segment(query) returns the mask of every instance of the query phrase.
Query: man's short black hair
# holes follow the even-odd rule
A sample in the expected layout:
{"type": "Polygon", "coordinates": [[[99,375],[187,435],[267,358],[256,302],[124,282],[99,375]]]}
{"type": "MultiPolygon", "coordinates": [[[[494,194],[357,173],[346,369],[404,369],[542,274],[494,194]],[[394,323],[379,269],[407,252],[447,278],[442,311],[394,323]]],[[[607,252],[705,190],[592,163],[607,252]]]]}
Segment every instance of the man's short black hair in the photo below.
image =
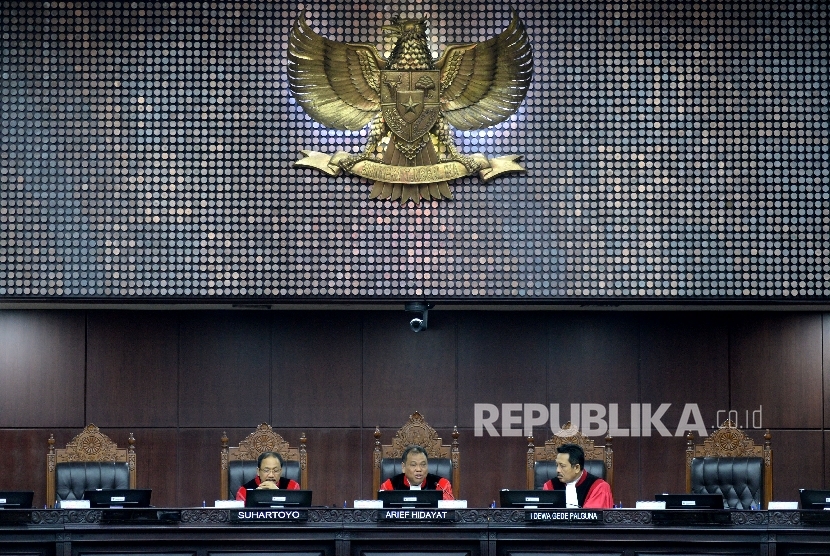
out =
{"type": "Polygon", "coordinates": [[[279,461],[281,467],[285,467],[285,462],[283,457],[279,453],[273,452],[264,452],[258,457],[257,462],[257,467],[260,468],[263,460],[270,457],[275,458],[279,461]]]}
{"type": "Polygon", "coordinates": [[[584,451],[582,447],[576,444],[563,444],[556,449],[559,454],[567,454],[569,462],[572,466],[579,465],[581,470],[584,470],[584,451]]]}
{"type": "Polygon", "coordinates": [[[419,445],[410,445],[405,448],[402,454],[402,460],[401,458],[402,463],[406,463],[409,454],[412,453],[418,454],[422,454],[428,459],[427,453],[425,449],[419,445]]]}

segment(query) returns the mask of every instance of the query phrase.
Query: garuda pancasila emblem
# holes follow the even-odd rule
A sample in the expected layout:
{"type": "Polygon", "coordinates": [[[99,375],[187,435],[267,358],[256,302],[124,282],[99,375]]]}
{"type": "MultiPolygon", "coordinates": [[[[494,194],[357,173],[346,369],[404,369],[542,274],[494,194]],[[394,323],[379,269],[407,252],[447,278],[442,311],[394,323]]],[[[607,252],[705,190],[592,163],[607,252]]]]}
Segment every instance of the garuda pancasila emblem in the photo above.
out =
{"type": "Polygon", "coordinates": [[[318,169],[334,177],[343,171],[375,181],[369,198],[399,200],[402,205],[411,200],[452,199],[448,181],[477,173],[485,182],[507,172],[525,171],[517,162],[521,155],[507,155],[488,160],[483,154],[464,155],[456,148],[450,126],[460,130],[478,130],[503,122],[517,111],[524,99],[532,77],[532,49],[523,25],[514,11],[511,24],[499,35],[480,43],[448,45],[438,60],[432,58],[428,44],[426,20],[393,18],[392,24],[383,28],[397,38],[389,60],[383,59],[371,44],[335,42],[316,34],[300,16],[292,29],[288,49],[288,77],[290,90],[301,107],[316,121],[330,128],[357,131],[370,124],[368,141],[362,153],[355,155],[340,151],[333,155],[304,149],[295,166],[318,169]]]}

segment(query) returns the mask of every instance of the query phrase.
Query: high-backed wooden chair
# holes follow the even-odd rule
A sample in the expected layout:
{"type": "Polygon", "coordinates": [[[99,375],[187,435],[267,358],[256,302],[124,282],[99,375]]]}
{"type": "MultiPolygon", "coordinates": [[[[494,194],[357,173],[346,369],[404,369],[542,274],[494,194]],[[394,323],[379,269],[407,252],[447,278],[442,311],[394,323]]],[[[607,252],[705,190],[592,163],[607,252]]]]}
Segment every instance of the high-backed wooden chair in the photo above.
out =
{"type": "Polygon", "coordinates": [[[612,437],[605,437],[605,446],[596,446],[594,441],[585,436],[569,422],[542,446],[538,447],[534,444],[532,436],[528,437],[526,480],[526,489],[531,490],[542,489],[545,482],[556,477],[557,472],[556,465],[557,448],[564,444],[577,444],[585,451],[585,470],[594,475],[604,479],[610,484],[613,493],[613,460],[612,437]]]}
{"type": "Polygon", "coordinates": [[[375,500],[382,483],[395,475],[401,473],[401,458],[406,447],[412,445],[418,445],[424,448],[427,453],[429,467],[428,472],[451,480],[454,498],[459,499],[460,483],[460,457],[457,426],[453,428],[453,440],[451,445],[444,445],[434,430],[417,410],[397,432],[390,445],[381,445],[381,433],[378,426],[374,432],[373,469],[373,491],[375,500]]]}
{"type": "Polygon", "coordinates": [[[686,462],[686,492],[722,494],[729,507],[735,509],[750,509],[753,502],[763,503],[762,509],[766,509],[772,497],[772,452],[770,431],[766,430],[763,447],[757,444],[729,420],[723,424],[701,444],[695,445],[693,432],[687,433],[686,462]]]}
{"type": "Polygon", "coordinates": [[[93,424],[88,424],[84,430],[70,441],[65,448],[56,449],[54,435],[50,435],[48,442],[46,481],[46,498],[48,506],[53,508],[57,501],[81,499],[86,489],[136,488],[136,467],[135,438],[131,432],[128,437],[128,448],[118,448],[116,444],[93,424]]]}
{"type": "Polygon", "coordinates": [[[297,481],[302,489],[308,489],[308,460],[306,435],[302,432],[299,447],[290,447],[281,435],[275,433],[270,425],[262,423],[236,447],[229,447],[227,434],[223,432],[221,440],[220,465],[220,499],[234,499],[239,487],[256,477],[257,467],[257,458],[264,452],[277,452],[286,460],[281,476],[297,481]]]}

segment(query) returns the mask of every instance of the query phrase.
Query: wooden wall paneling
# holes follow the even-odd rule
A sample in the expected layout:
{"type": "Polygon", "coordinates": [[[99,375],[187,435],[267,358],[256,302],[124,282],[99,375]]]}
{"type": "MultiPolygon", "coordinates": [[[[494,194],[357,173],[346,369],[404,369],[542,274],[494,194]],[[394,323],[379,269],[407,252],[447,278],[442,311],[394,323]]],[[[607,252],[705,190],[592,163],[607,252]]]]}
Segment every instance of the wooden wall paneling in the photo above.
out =
{"type": "MultiPolygon", "coordinates": [[[[163,429],[137,428],[123,429],[134,434],[136,441],[136,454],[137,488],[152,488],[152,505],[159,507],[177,507],[179,503],[177,488],[177,472],[179,460],[178,439],[178,432],[172,428],[163,429]]],[[[218,456],[216,456],[216,476],[218,482],[218,456]]],[[[215,450],[218,455],[219,440],[215,450]]],[[[209,460],[207,452],[204,459],[209,460]]]]}
{"type": "Polygon", "coordinates": [[[179,427],[253,427],[262,422],[270,422],[271,372],[271,345],[270,320],[266,314],[248,312],[188,312],[182,317],[179,392],[179,427]]]}
{"type": "Polygon", "coordinates": [[[371,473],[370,460],[373,443],[372,431],[356,428],[302,429],[298,428],[287,432],[292,436],[291,445],[295,445],[301,433],[305,432],[308,439],[309,461],[309,485],[313,493],[313,505],[342,507],[344,500],[351,508],[355,499],[371,499],[371,473]]]}
{"type": "Polygon", "coordinates": [[[178,312],[120,311],[89,311],[87,325],[87,415],[89,420],[100,426],[131,427],[176,427],[178,420],[178,312]]]}
{"type": "Polygon", "coordinates": [[[0,490],[31,490],[35,493],[33,502],[34,508],[43,507],[46,503],[45,499],[46,483],[46,456],[48,449],[47,440],[50,432],[55,434],[56,438],[65,438],[64,445],[72,436],[69,431],[53,429],[48,432],[42,429],[0,429],[0,452],[3,456],[0,460],[0,490]]]}
{"type": "Polygon", "coordinates": [[[824,430],[823,433],[823,459],[824,463],[823,467],[824,471],[822,489],[830,489],[830,431],[824,430]]]}
{"type": "Polygon", "coordinates": [[[735,315],[731,332],[730,356],[732,407],[740,412],[757,410],[762,406],[763,426],[769,428],[821,428],[823,423],[822,370],[822,315],[815,313],[744,313],[735,315]]]}
{"type": "MultiPolygon", "coordinates": [[[[547,316],[534,312],[495,311],[491,312],[467,312],[459,314],[457,359],[458,363],[458,426],[472,429],[475,420],[474,405],[478,403],[496,404],[500,413],[496,428],[501,432],[501,404],[506,403],[546,403],[548,343],[547,316]]],[[[524,436],[520,429],[515,436],[524,436]]]]}
{"type": "Polygon", "coordinates": [[[376,426],[400,428],[414,411],[419,411],[432,427],[451,427],[457,424],[456,403],[456,313],[447,311],[430,311],[427,330],[416,333],[410,329],[409,322],[416,314],[404,312],[402,306],[400,311],[382,311],[365,313],[363,332],[363,426],[372,428],[376,426]]]}
{"type": "Polygon", "coordinates": [[[718,410],[724,410],[721,420],[725,420],[729,406],[729,324],[721,313],[694,313],[684,312],[668,314],[649,313],[642,320],[640,344],[641,358],[641,403],[650,403],[653,413],[664,403],[672,404],[661,420],[672,434],[685,434],[686,430],[678,430],[683,412],[687,404],[696,404],[707,430],[717,427],[718,410]]]}
{"type": "MultiPolygon", "coordinates": [[[[617,404],[619,413],[618,425],[627,429],[630,422],[630,406],[638,400],[638,335],[636,315],[617,315],[609,313],[574,314],[570,313],[548,313],[550,336],[548,355],[547,392],[547,404],[559,404],[559,419],[541,440],[549,439],[551,431],[556,431],[574,416],[571,412],[571,404],[580,404],[579,416],[582,412],[582,404],[600,404],[607,412],[611,403],[617,404]]],[[[604,420],[610,426],[610,417],[607,413],[604,420]]],[[[580,425],[581,430],[586,434],[585,426],[580,425]]]]}
{"type": "MultiPolygon", "coordinates": [[[[549,426],[545,430],[534,431],[535,443],[540,445],[569,420],[580,419],[584,404],[599,404],[605,412],[604,421],[609,427],[613,426],[610,414],[612,403],[617,405],[617,428],[630,430],[630,407],[638,398],[638,315],[621,315],[610,313],[549,313],[550,336],[548,362],[548,404],[559,404],[559,419],[551,417],[549,426]],[[578,415],[572,415],[571,404],[579,404],[578,415]]],[[[613,444],[615,463],[613,496],[618,500],[635,500],[638,492],[639,446],[637,439],[614,436],[613,444]]],[[[598,445],[604,445],[604,439],[609,430],[593,436],[598,445]]],[[[586,434],[585,423],[580,423],[580,429],[586,434]]]]}
{"type": "MultiPolygon", "coordinates": [[[[365,320],[362,333],[337,331],[353,313],[336,314],[328,329],[328,314],[297,312],[286,328],[271,324],[274,313],[114,313],[91,311],[89,318],[88,415],[104,421],[85,419],[83,402],[46,404],[33,393],[44,386],[71,396],[83,389],[84,313],[67,311],[0,311],[0,424],[0,449],[11,456],[0,460],[0,488],[36,490],[35,505],[44,505],[46,438],[53,432],[60,448],[92,421],[122,447],[130,431],[136,434],[140,485],[154,489],[154,504],[194,506],[217,498],[221,430],[227,430],[233,446],[270,417],[269,404],[274,403],[274,415],[294,420],[296,427],[271,423],[294,445],[303,431],[309,436],[311,486],[322,506],[371,496],[371,453],[374,423],[354,427],[361,403],[347,402],[320,417],[304,413],[303,397],[310,403],[321,394],[306,385],[293,392],[273,392],[270,372],[281,383],[334,381],[337,396],[379,399],[393,386],[384,363],[416,375],[422,369],[408,363],[420,356],[429,383],[445,379],[443,370],[458,360],[458,391],[438,401],[432,414],[422,407],[402,407],[413,398],[399,394],[400,415],[383,430],[385,443],[414,409],[419,409],[449,444],[456,415],[461,426],[462,494],[472,506],[489,504],[500,488],[519,488],[524,482],[525,438],[473,436],[473,403],[626,403],[638,379],[644,402],[699,403],[706,424],[715,424],[709,405],[719,408],[725,393],[717,386],[707,398],[707,388],[723,382],[724,314],[578,314],[515,312],[435,312],[426,333],[411,333],[405,312],[368,312],[355,315],[365,320]],[[165,343],[181,318],[181,383],[175,404],[167,396],[175,386],[144,383],[134,377],[159,360],[172,364],[167,350],[155,342],[165,343]],[[102,400],[108,391],[117,397],[130,390],[143,391],[160,414],[157,418],[136,408],[135,418],[102,400]],[[171,403],[189,429],[139,426],[154,421],[169,423],[171,403]],[[131,386],[112,384],[119,372],[131,386]],[[336,346],[328,363],[324,343],[336,346]],[[638,352],[641,358],[639,376],[634,372],[638,352]],[[33,409],[47,410],[45,419],[33,409]]],[[[775,499],[796,499],[797,489],[830,485],[830,455],[826,455],[830,432],[821,429],[828,372],[826,315],[811,313],[729,313],[731,407],[743,413],[764,404],[762,427],[772,427],[775,462],[775,499]]],[[[684,439],[654,436],[643,439],[615,437],[615,498],[629,505],[660,492],[681,492],[684,487],[684,439]]],[[[155,382],[169,378],[158,366],[150,370],[155,382]]],[[[393,411],[364,403],[369,412],[393,411]]],[[[760,442],[763,431],[749,431],[760,442]]]]}
{"type": "Polygon", "coordinates": [[[640,484],[638,500],[654,500],[654,495],[662,493],[685,493],[685,458],[686,442],[685,438],[654,436],[639,438],[640,452],[640,458],[637,472],[640,484]]]}
{"type": "MultiPolygon", "coordinates": [[[[773,466],[773,500],[780,501],[799,501],[799,489],[819,489],[824,488],[825,480],[824,476],[826,468],[823,452],[824,440],[822,431],[788,430],[772,430],[773,466]]],[[[763,443],[763,431],[750,431],[751,436],[756,443],[763,443]]]]}
{"type": "Polygon", "coordinates": [[[84,426],[85,314],[80,311],[0,311],[0,413],[0,427],[28,428],[84,426]]]}
{"type": "MultiPolygon", "coordinates": [[[[182,507],[198,507],[204,502],[209,505],[220,497],[220,454],[223,429],[215,428],[199,428],[197,429],[178,429],[177,434],[177,468],[172,470],[176,475],[176,492],[177,504],[182,507]]],[[[249,429],[224,429],[230,440],[230,445],[235,446],[248,434],[256,429],[256,424],[249,429]]]]}
{"type": "MultiPolygon", "coordinates": [[[[612,492],[615,502],[622,502],[625,507],[634,507],[637,500],[642,500],[642,482],[640,476],[640,439],[635,437],[614,437],[612,446],[614,455],[614,483],[612,492]]],[[[605,444],[598,438],[596,444],[605,444]]]]}
{"type": "Polygon", "coordinates": [[[830,429],[830,313],[826,313],[822,315],[822,326],[823,348],[822,346],[823,358],[822,364],[823,370],[823,378],[822,387],[823,401],[824,419],[823,428],[830,429]]]}
{"type": "Polygon", "coordinates": [[[489,507],[494,500],[499,505],[499,493],[500,489],[522,490],[526,488],[526,465],[527,443],[524,437],[495,437],[487,436],[475,437],[473,428],[460,429],[461,486],[460,497],[468,501],[468,507],[476,508],[489,507]]]}
{"type": "Polygon", "coordinates": [[[272,315],[272,383],[273,427],[359,427],[361,423],[362,313],[346,311],[303,311],[299,312],[282,312],[272,315]]]}

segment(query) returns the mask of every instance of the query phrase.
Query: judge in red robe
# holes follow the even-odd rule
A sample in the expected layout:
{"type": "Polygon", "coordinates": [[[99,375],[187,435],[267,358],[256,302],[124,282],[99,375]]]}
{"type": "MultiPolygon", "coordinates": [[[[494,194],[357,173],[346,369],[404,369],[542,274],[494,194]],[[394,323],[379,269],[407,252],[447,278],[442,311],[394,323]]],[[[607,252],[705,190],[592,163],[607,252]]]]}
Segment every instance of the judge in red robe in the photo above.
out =
{"type": "Polygon", "coordinates": [[[610,486],[606,481],[589,473],[584,470],[584,450],[576,444],[565,444],[557,448],[558,453],[556,458],[557,470],[557,477],[546,482],[543,486],[543,490],[566,490],[566,506],[570,508],[585,508],[596,509],[613,508],[614,504],[610,486]]]}
{"type": "Polygon", "coordinates": [[[423,447],[414,445],[406,448],[402,456],[402,473],[394,476],[381,484],[380,490],[441,490],[443,500],[454,500],[451,482],[444,478],[427,472],[428,468],[427,454],[423,447]]]}
{"type": "Polygon", "coordinates": [[[257,464],[257,474],[255,478],[241,486],[236,494],[236,500],[247,501],[247,489],[277,489],[300,490],[300,485],[296,481],[281,477],[284,461],[281,455],[275,452],[265,452],[258,457],[257,464]]]}

